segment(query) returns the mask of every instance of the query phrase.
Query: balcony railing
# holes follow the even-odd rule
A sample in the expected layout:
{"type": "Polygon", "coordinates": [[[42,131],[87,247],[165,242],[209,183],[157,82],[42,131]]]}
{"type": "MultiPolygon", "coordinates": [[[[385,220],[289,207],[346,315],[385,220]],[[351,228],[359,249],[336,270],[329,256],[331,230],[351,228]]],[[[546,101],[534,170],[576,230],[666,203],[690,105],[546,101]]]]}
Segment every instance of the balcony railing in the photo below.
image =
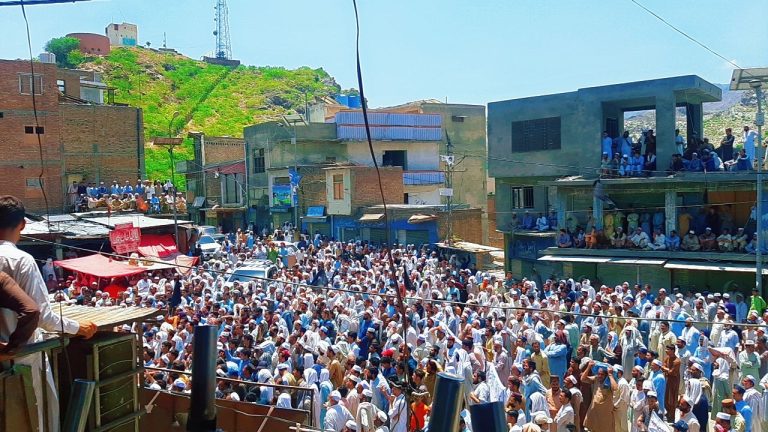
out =
{"type": "Polygon", "coordinates": [[[441,171],[405,171],[403,174],[403,185],[428,185],[443,184],[445,180],[445,174],[441,171]]]}

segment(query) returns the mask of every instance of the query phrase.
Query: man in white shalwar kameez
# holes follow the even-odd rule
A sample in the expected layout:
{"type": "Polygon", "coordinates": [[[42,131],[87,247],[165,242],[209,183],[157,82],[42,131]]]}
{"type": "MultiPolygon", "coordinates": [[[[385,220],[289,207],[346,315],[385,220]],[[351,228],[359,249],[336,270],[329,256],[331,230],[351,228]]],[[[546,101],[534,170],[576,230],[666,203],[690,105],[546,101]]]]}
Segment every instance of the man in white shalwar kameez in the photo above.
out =
{"type": "MultiPolygon", "coordinates": [[[[18,249],[16,245],[25,226],[25,209],[20,200],[11,196],[0,196],[0,270],[8,274],[37,304],[40,310],[39,328],[51,332],[63,332],[67,334],[83,336],[90,339],[98,328],[91,322],[79,322],[61,317],[53,311],[49,302],[46,285],[32,256],[18,249]]],[[[38,408],[38,429],[57,432],[60,426],[58,398],[49,362],[44,358],[42,352],[13,360],[18,365],[29,365],[32,369],[32,381],[38,408]],[[41,372],[44,368],[46,372],[46,382],[42,383],[41,372]],[[47,393],[47,400],[44,404],[43,391],[47,393]],[[48,422],[48,428],[43,428],[45,418],[48,422]],[[47,406],[47,413],[42,411],[47,406]]],[[[0,341],[5,342],[16,327],[16,315],[3,308],[0,312],[0,341]]],[[[41,336],[40,331],[36,331],[29,343],[39,340],[41,336]]]]}

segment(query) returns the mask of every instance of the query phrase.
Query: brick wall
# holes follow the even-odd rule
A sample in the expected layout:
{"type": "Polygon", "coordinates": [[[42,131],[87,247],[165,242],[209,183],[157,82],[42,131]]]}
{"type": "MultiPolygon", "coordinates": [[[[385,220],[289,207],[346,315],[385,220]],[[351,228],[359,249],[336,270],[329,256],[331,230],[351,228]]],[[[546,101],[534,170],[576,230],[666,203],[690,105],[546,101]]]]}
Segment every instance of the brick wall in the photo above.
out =
{"type": "Polygon", "coordinates": [[[81,95],[80,92],[80,76],[88,76],[89,81],[93,79],[93,74],[83,71],[67,69],[58,69],[57,74],[57,80],[63,80],[65,85],[65,94],[72,97],[79,99],[81,95]]]}
{"type": "Polygon", "coordinates": [[[122,184],[127,180],[134,184],[138,178],[143,177],[143,153],[144,149],[142,113],[140,109],[123,106],[60,104],[61,138],[63,152],[62,164],[66,175],[81,175],[87,181],[111,183],[114,179],[122,184]]]}
{"type": "MultiPolygon", "coordinates": [[[[20,74],[31,74],[29,61],[18,61],[0,60],[0,150],[0,168],[3,174],[0,178],[0,195],[10,194],[21,198],[30,212],[43,213],[46,208],[41,188],[36,187],[37,178],[41,171],[41,151],[34,128],[36,124],[33,109],[32,95],[20,93],[20,74]]],[[[43,180],[49,207],[53,212],[59,209],[62,204],[60,158],[58,102],[58,93],[56,87],[56,65],[35,62],[35,74],[42,76],[42,86],[36,89],[37,124],[40,128],[40,141],[42,145],[43,173],[43,180]]]]}
{"type": "MultiPolygon", "coordinates": [[[[469,242],[483,244],[482,215],[482,210],[476,208],[468,209],[452,210],[452,229],[454,238],[469,242]]],[[[448,232],[448,212],[440,212],[438,215],[438,231],[440,241],[445,240],[448,232]]]]}
{"type": "Polygon", "coordinates": [[[327,207],[328,203],[326,189],[326,173],[322,166],[313,167],[307,166],[298,167],[302,178],[299,184],[299,202],[301,213],[304,216],[308,207],[313,206],[322,206],[327,207]]]}
{"type": "MultiPolygon", "coordinates": [[[[351,169],[352,199],[351,207],[353,212],[362,207],[377,205],[381,205],[381,193],[379,187],[376,170],[372,167],[355,167],[351,169]]],[[[403,204],[404,190],[402,176],[402,168],[398,167],[380,167],[381,177],[385,198],[387,204],[403,204]]]]}
{"type": "Polygon", "coordinates": [[[244,159],[244,153],[245,143],[244,139],[223,137],[204,137],[205,143],[204,147],[205,155],[205,164],[217,164],[226,162],[239,161],[244,159]]]}
{"type": "Polygon", "coordinates": [[[497,231],[497,227],[496,220],[497,220],[496,205],[495,194],[487,197],[488,233],[488,245],[500,248],[504,248],[504,237],[503,233],[497,231]]]}

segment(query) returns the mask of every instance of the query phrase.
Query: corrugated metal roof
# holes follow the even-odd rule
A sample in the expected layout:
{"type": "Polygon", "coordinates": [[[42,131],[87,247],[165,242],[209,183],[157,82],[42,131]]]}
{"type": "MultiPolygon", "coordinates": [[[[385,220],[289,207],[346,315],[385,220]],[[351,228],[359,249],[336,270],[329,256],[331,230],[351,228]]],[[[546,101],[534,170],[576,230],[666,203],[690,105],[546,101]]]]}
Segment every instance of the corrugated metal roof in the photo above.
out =
{"type": "MultiPolygon", "coordinates": [[[[119,325],[146,320],[148,321],[153,320],[161,313],[159,309],[151,308],[113,306],[96,308],[96,307],[73,305],[68,305],[61,308],[62,316],[78,321],[91,321],[100,328],[111,328],[119,325]]],[[[60,305],[56,304],[51,307],[58,313],[60,305]]]]}
{"type": "Polygon", "coordinates": [[[382,213],[375,213],[373,214],[364,214],[361,218],[360,216],[359,221],[364,222],[373,222],[382,220],[384,218],[384,214],[382,213]]]}
{"type": "Polygon", "coordinates": [[[403,185],[419,185],[442,184],[445,180],[445,173],[441,171],[407,171],[403,173],[403,185]]]}
{"type": "MultiPolygon", "coordinates": [[[[154,218],[138,214],[130,214],[126,215],[116,215],[109,217],[105,217],[83,218],[82,220],[91,222],[111,228],[118,224],[129,223],[133,223],[133,227],[144,228],[153,228],[174,225],[174,221],[169,219],[164,219],[154,218]]],[[[183,220],[178,220],[178,224],[188,224],[192,222],[183,220]]]]}
{"type": "MultiPolygon", "coordinates": [[[[397,126],[372,126],[370,129],[372,139],[377,140],[402,140],[425,141],[438,141],[442,140],[442,128],[438,127],[419,127],[397,126]]],[[[337,125],[337,138],[351,140],[367,140],[365,127],[361,125],[337,125]]]]}
{"type": "MultiPolygon", "coordinates": [[[[442,116],[439,114],[411,114],[399,113],[377,112],[369,112],[368,117],[369,125],[374,126],[399,126],[422,127],[442,127],[442,116]]],[[[335,115],[335,122],[340,125],[365,125],[362,111],[341,111],[335,115]]]]}
{"type": "Polygon", "coordinates": [[[28,223],[21,234],[31,236],[40,235],[57,234],[67,238],[102,237],[106,237],[110,231],[110,228],[85,220],[70,220],[72,221],[54,222],[50,222],[50,229],[46,221],[41,221],[28,223]]]}

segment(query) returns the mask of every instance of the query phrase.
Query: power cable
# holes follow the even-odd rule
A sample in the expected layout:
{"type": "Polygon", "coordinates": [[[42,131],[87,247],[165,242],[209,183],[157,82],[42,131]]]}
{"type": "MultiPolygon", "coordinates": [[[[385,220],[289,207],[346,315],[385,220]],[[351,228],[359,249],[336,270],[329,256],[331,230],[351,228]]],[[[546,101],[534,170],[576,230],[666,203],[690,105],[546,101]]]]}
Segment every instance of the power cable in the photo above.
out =
{"type": "MultiPolygon", "coordinates": [[[[463,307],[469,306],[502,310],[524,311],[529,312],[534,311],[548,311],[554,313],[585,317],[593,317],[627,319],[632,319],[631,317],[589,314],[576,312],[553,310],[529,307],[499,306],[485,305],[477,303],[462,302],[443,299],[425,299],[418,297],[408,297],[402,296],[403,300],[428,302],[463,307]]],[[[373,295],[393,299],[398,299],[397,295],[378,292],[374,293],[369,291],[356,290],[324,286],[314,286],[309,284],[253,275],[238,275],[248,279],[286,285],[313,290],[329,291],[365,295],[373,295]]],[[[36,239],[22,234],[23,237],[35,242],[59,246],[75,250],[85,251],[115,258],[125,258],[125,256],[101,252],[71,245],[59,244],[49,241],[36,239]]],[[[641,318],[645,320],[663,322],[680,322],[676,319],[654,318],[641,318]]],[[[179,264],[174,264],[178,269],[195,270],[200,266],[187,266],[179,264]]],[[[145,262],[160,264],[169,264],[163,261],[144,258],[140,259],[145,262]]],[[[207,272],[224,276],[228,275],[226,271],[208,269],[207,272]]],[[[709,325],[719,323],[714,321],[694,321],[694,324],[709,325]]],[[[763,324],[753,324],[739,323],[738,326],[766,326],[763,324]]]]}
{"type": "MultiPolygon", "coordinates": [[[[364,122],[368,147],[377,176],[377,181],[384,212],[384,216],[383,220],[386,231],[388,242],[391,234],[387,204],[381,177],[381,173],[377,162],[373,145],[368,114],[367,102],[364,91],[362,72],[360,57],[360,22],[357,4],[357,0],[352,0],[354,11],[356,27],[356,70],[364,122]]],[[[395,287],[395,291],[401,317],[402,334],[403,340],[406,340],[407,334],[407,316],[402,294],[399,287],[397,279],[397,268],[394,262],[393,254],[390,250],[387,254],[392,273],[391,275],[392,281],[395,287]]],[[[408,365],[406,361],[404,367],[405,372],[404,376],[405,385],[403,390],[408,394],[411,387],[411,380],[408,365]]],[[[409,419],[409,404],[405,403],[405,420],[409,419]]],[[[408,286],[408,279],[403,275],[404,282],[408,286]]]]}
{"type": "Polygon", "coordinates": [[[733,61],[727,58],[715,51],[710,47],[691,36],[687,33],[674,25],[636,0],[629,0],[633,3],[672,29],[683,36],[706,50],[712,54],[725,61],[735,67],[735,68],[743,70],[747,74],[752,75],[749,72],[741,67],[733,61]]]}

